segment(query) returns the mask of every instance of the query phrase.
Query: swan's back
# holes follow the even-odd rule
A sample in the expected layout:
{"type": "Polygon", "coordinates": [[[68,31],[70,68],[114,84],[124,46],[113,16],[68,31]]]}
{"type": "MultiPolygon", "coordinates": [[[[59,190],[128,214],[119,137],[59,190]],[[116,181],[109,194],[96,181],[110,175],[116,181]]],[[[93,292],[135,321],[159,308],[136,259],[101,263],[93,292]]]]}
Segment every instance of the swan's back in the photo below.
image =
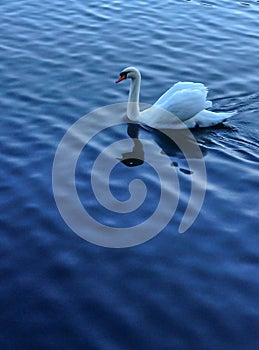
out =
{"type": "Polygon", "coordinates": [[[173,93],[177,91],[186,90],[186,89],[191,90],[199,90],[207,94],[205,95],[207,96],[208,89],[207,88],[204,84],[200,83],[188,82],[181,82],[181,81],[176,83],[162,95],[159,99],[159,100],[163,98],[168,93],[172,94],[173,93]]]}
{"type": "Polygon", "coordinates": [[[176,116],[183,121],[191,118],[198,113],[204,109],[211,107],[211,102],[206,100],[208,91],[206,87],[202,83],[184,82],[178,82],[171,88],[167,91],[158,99],[154,105],[167,110],[176,116]]]}

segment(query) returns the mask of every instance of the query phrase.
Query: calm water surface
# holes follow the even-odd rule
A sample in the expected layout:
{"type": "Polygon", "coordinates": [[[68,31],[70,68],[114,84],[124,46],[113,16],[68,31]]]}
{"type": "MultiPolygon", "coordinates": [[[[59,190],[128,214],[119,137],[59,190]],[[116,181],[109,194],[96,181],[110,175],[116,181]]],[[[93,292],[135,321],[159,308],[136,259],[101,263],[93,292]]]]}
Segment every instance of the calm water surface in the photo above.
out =
{"type": "MultiPolygon", "coordinates": [[[[227,349],[259,349],[259,269],[258,206],[259,54],[259,1],[168,1],[119,1],[47,0],[43,2],[32,0],[10,0],[0,4],[0,40],[1,106],[0,133],[1,225],[0,346],[1,350],[54,349],[227,349]],[[238,111],[224,126],[193,132],[203,152],[208,177],[206,197],[198,219],[186,233],[179,235],[178,229],[188,198],[190,176],[180,155],[154,133],[142,129],[141,136],[161,146],[161,151],[169,154],[183,189],[178,209],[173,219],[155,239],[134,248],[114,250],[95,246],[79,238],[62,220],[53,198],[51,178],[53,159],[58,145],[66,130],[82,116],[99,107],[127,100],[128,82],[117,86],[114,82],[120,70],[129,65],[137,66],[142,72],[141,102],[152,103],[176,81],[200,81],[207,85],[216,111],[238,111]]],[[[141,176],[149,190],[145,209],[126,220],[138,222],[154,209],[160,186],[155,173],[145,163],[136,167],[117,166],[111,177],[111,186],[119,200],[127,199],[129,181],[141,176]]],[[[100,136],[92,142],[91,152],[83,152],[77,171],[78,188],[83,200],[87,177],[85,169],[107,144],[129,136],[125,125],[100,136]]],[[[93,197],[89,206],[112,225],[123,227],[126,218],[101,211],[93,197]]]]}

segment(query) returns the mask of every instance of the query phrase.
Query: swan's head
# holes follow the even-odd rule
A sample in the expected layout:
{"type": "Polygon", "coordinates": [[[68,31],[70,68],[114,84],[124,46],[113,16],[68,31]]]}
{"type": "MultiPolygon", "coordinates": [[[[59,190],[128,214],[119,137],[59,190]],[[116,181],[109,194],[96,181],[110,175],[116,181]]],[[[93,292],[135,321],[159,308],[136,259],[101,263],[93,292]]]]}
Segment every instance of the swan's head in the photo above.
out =
{"type": "Polygon", "coordinates": [[[134,67],[128,67],[124,69],[120,72],[120,76],[117,80],[116,83],[118,83],[128,78],[135,79],[140,79],[140,73],[138,69],[134,67]]]}

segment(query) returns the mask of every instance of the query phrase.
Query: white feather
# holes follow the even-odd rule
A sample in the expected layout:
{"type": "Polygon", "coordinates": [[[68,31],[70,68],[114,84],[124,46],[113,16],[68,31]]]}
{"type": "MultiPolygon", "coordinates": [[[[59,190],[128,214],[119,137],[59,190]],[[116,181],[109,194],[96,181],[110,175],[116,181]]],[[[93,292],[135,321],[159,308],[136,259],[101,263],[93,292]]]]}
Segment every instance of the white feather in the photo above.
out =
{"type": "MultiPolygon", "coordinates": [[[[236,113],[217,113],[205,110],[208,108],[212,107],[212,102],[207,100],[208,89],[202,83],[184,82],[179,82],[174,85],[168,90],[157,100],[153,106],[141,112],[139,110],[139,97],[141,76],[139,71],[133,67],[127,67],[120,73],[125,75],[125,77],[131,78],[131,84],[129,96],[129,101],[127,110],[128,118],[135,121],[142,123],[154,128],[172,128],[179,127],[179,118],[187,127],[192,128],[197,126],[202,127],[206,127],[218,124],[236,113]]],[[[124,79],[119,78],[117,82],[118,82],[124,79]]]]}
{"type": "Polygon", "coordinates": [[[223,113],[225,112],[220,113],[216,113],[211,111],[203,110],[192,118],[186,121],[185,122],[185,123],[188,128],[201,127],[208,127],[216,125],[223,122],[235,114],[235,112],[231,113],[223,113]]]}

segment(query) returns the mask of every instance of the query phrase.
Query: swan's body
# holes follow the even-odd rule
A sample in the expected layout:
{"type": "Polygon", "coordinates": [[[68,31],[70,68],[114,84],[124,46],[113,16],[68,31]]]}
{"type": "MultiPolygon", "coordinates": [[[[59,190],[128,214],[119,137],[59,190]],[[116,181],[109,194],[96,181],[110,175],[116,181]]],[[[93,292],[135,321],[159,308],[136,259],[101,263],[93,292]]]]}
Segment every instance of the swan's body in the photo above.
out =
{"type": "Polygon", "coordinates": [[[168,90],[149,108],[143,111],[140,111],[139,106],[139,98],[141,78],[140,72],[134,67],[126,67],[120,74],[120,78],[115,82],[119,82],[128,78],[131,78],[131,83],[127,111],[127,115],[129,119],[157,129],[166,129],[174,128],[182,122],[189,128],[193,128],[197,126],[202,127],[209,127],[220,123],[233,115],[235,113],[217,113],[206,110],[212,106],[211,101],[207,101],[207,96],[208,90],[202,83],[184,82],[178,82],[168,90]]]}

